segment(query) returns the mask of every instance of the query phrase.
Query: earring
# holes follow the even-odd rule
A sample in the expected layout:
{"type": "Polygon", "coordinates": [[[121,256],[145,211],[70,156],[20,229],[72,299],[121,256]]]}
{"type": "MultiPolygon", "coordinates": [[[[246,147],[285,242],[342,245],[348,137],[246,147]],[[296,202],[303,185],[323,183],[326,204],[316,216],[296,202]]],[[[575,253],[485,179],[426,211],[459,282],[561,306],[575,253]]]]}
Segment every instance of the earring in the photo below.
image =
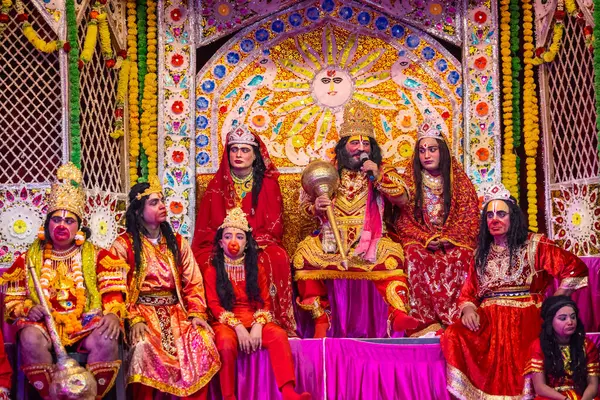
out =
{"type": "Polygon", "coordinates": [[[37,234],[37,238],[41,241],[44,241],[46,239],[45,234],[44,226],[42,224],[39,229],[37,234]]]}
{"type": "Polygon", "coordinates": [[[80,246],[85,242],[86,238],[84,232],[80,230],[77,233],[75,236],[75,241],[76,245],[80,246]]]}

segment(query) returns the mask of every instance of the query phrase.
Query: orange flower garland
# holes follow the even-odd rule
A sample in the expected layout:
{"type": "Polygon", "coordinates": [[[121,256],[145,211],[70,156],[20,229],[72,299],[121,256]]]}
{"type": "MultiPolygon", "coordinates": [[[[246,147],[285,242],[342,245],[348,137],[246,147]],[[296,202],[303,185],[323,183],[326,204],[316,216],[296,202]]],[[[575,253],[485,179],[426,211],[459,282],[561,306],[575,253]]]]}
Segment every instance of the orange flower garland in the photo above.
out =
{"type": "Polygon", "coordinates": [[[138,160],[140,152],[139,113],[139,88],[137,58],[137,35],[136,12],[136,0],[127,0],[127,41],[128,47],[127,54],[130,61],[129,70],[129,133],[130,137],[129,150],[129,168],[130,186],[136,185],[138,178],[138,160]]]}

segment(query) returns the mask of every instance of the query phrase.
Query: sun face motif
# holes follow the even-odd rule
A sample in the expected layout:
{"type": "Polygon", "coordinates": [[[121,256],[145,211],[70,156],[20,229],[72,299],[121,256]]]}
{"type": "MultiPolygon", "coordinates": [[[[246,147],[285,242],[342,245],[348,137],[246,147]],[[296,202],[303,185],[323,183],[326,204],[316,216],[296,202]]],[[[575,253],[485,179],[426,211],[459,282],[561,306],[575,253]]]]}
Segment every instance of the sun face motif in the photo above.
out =
{"type": "Polygon", "coordinates": [[[357,34],[350,34],[344,44],[339,47],[331,26],[327,25],[323,30],[321,41],[322,47],[320,52],[305,41],[296,39],[296,47],[302,58],[302,62],[291,59],[281,60],[282,67],[292,73],[297,79],[280,80],[273,83],[274,91],[291,91],[299,93],[276,108],[273,113],[276,117],[287,115],[295,111],[301,110],[287,132],[288,140],[286,147],[292,148],[300,142],[299,135],[316,120],[316,130],[313,143],[309,149],[317,153],[322,149],[334,124],[338,129],[343,121],[343,106],[352,99],[358,100],[373,108],[392,110],[396,108],[392,101],[368,90],[390,79],[389,70],[371,71],[374,65],[385,53],[385,49],[376,49],[355,60],[355,55],[359,45],[359,38],[357,34]]]}

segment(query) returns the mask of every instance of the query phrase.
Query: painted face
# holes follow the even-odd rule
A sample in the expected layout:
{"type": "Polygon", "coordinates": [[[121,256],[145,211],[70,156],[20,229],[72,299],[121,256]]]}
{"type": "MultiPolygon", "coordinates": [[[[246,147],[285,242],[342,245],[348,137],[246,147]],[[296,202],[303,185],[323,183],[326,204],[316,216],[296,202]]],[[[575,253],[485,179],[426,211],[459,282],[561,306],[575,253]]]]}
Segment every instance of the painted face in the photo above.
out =
{"type": "Polygon", "coordinates": [[[419,141],[419,145],[418,149],[419,153],[419,159],[422,167],[429,172],[436,172],[439,170],[440,158],[440,154],[439,145],[436,139],[432,138],[424,138],[419,141]]]}
{"type": "Polygon", "coordinates": [[[577,320],[575,310],[570,306],[564,306],[558,310],[553,319],[552,324],[555,334],[556,332],[557,337],[567,339],[574,333],[577,326],[577,320]]]}
{"type": "Polygon", "coordinates": [[[352,80],[348,73],[344,70],[329,66],[317,73],[312,83],[313,89],[313,95],[320,104],[329,107],[339,107],[348,101],[352,95],[353,87],[352,80]]]}
{"type": "Polygon", "coordinates": [[[161,223],[167,221],[167,210],[164,201],[164,196],[160,193],[152,193],[146,201],[143,212],[143,219],[146,224],[152,226],[157,226],[161,223]]]}
{"type": "Polygon", "coordinates": [[[360,161],[360,156],[362,153],[371,154],[371,146],[370,141],[368,137],[364,136],[354,135],[356,136],[351,136],[345,146],[345,149],[349,157],[353,162],[356,166],[360,161]]]}
{"type": "Polygon", "coordinates": [[[487,225],[491,235],[496,239],[504,238],[506,235],[510,227],[510,212],[508,204],[502,200],[492,200],[487,207],[486,215],[487,225]]]}
{"type": "Polygon", "coordinates": [[[239,171],[246,170],[251,167],[256,157],[253,150],[252,146],[247,144],[235,144],[230,147],[229,153],[230,167],[234,172],[239,171]]]}
{"type": "Polygon", "coordinates": [[[240,258],[243,254],[247,243],[246,234],[243,230],[236,228],[228,227],[224,229],[222,238],[219,243],[224,252],[226,256],[232,259],[240,258]]]}
{"type": "Polygon", "coordinates": [[[75,236],[79,228],[77,216],[73,213],[66,210],[56,210],[50,217],[49,227],[50,237],[54,245],[61,247],[66,247],[71,245],[75,240],[75,236]]]}

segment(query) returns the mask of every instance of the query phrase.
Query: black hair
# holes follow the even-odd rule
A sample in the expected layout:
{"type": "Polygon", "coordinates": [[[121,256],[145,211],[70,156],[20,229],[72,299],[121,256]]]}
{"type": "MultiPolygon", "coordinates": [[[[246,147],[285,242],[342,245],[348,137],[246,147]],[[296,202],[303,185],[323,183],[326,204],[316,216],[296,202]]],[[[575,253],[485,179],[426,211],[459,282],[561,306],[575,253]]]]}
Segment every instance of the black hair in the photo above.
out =
{"type": "Polygon", "coordinates": [[[570,359],[570,368],[573,373],[573,379],[576,391],[581,396],[587,387],[587,363],[585,349],[585,330],[582,322],[579,316],[579,310],[576,303],[568,296],[562,295],[549,297],[542,303],[541,315],[543,320],[542,327],[540,334],[540,342],[544,358],[544,370],[546,377],[551,376],[558,378],[563,377],[566,375],[561,347],[557,340],[556,334],[553,327],[553,320],[557,312],[563,307],[568,306],[572,308],[576,314],[577,324],[575,331],[571,336],[569,340],[570,359]]]}
{"type": "MultiPolygon", "coordinates": [[[[444,213],[443,223],[445,223],[449,215],[450,211],[452,195],[451,182],[451,158],[449,149],[444,141],[436,138],[439,154],[439,169],[441,173],[443,181],[444,213]]],[[[415,188],[414,217],[416,221],[423,223],[423,183],[422,172],[423,168],[420,161],[419,152],[419,141],[417,141],[414,148],[413,165],[413,177],[415,184],[415,188]]]]}
{"type": "MultiPolygon", "coordinates": [[[[220,242],[223,236],[224,228],[219,228],[216,233],[214,243],[212,263],[216,270],[216,288],[221,304],[226,310],[231,311],[235,302],[235,296],[232,285],[225,267],[225,258],[224,251],[221,247],[220,242]]],[[[245,259],[245,270],[246,290],[249,301],[264,307],[264,302],[260,296],[260,291],[258,285],[258,245],[252,236],[252,232],[245,232],[246,236],[245,259]]]]}
{"type": "MultiPolygon", "coordinates": [[[[149,183],[138,183],[132,187],[129,193],[129,205],[126,212],[126,231],[131,234],[133,244],[133,248],[135,260],[135,267],[137,272],[141,267],[141,256],[142,246],[141,235],[148,236],[149,233],[145,227],[143,221],[143,213],[146,202],[149,196],[145,196],[138,200],[137,195],[142,193],[150,187],[149,183]]],[[[166,239],[168,248],[171,252],[177,265],[179,262],[179,250],[175,234],[169,223],[166,221],[160,224],[160,229],[161,233],[166,239]]]]}
{"type": "MultiPolygon", "coordinates": [[[[528,233],[527,224],[523,213],[516,203],[516,201],[511,195],[511,201],[500,199],[508,205],[509,209],[510,226],[507,233],[507,243],[509,250],[509,264],[513,266],[513,257],[520,247],[524,245],[527,239],[528,233]]],[[[491,234],[487,225],[487,208],[491,201],[488,201],[483,208],[480,220],[480,233],[478,237],[478,245],[475,252],[475,265],[478,272],[482,275],[485,273],[485,267],[487,259],[493,239],[491,234]]]]}
{"type": "MultiPolygon", "coordinates": [[[[258,203],[258,199],[264,178],[266,171],[266,166],[263,159],[258,146],[251,145],[255,156],[252,166],[253,181],[252,192],[252,208],[256,209],[258,203]]],[[[228,162],[231,164],[229,157],[230,148],[233,146],[231,144],[227,146],[227,152],[228,162]]]]}

